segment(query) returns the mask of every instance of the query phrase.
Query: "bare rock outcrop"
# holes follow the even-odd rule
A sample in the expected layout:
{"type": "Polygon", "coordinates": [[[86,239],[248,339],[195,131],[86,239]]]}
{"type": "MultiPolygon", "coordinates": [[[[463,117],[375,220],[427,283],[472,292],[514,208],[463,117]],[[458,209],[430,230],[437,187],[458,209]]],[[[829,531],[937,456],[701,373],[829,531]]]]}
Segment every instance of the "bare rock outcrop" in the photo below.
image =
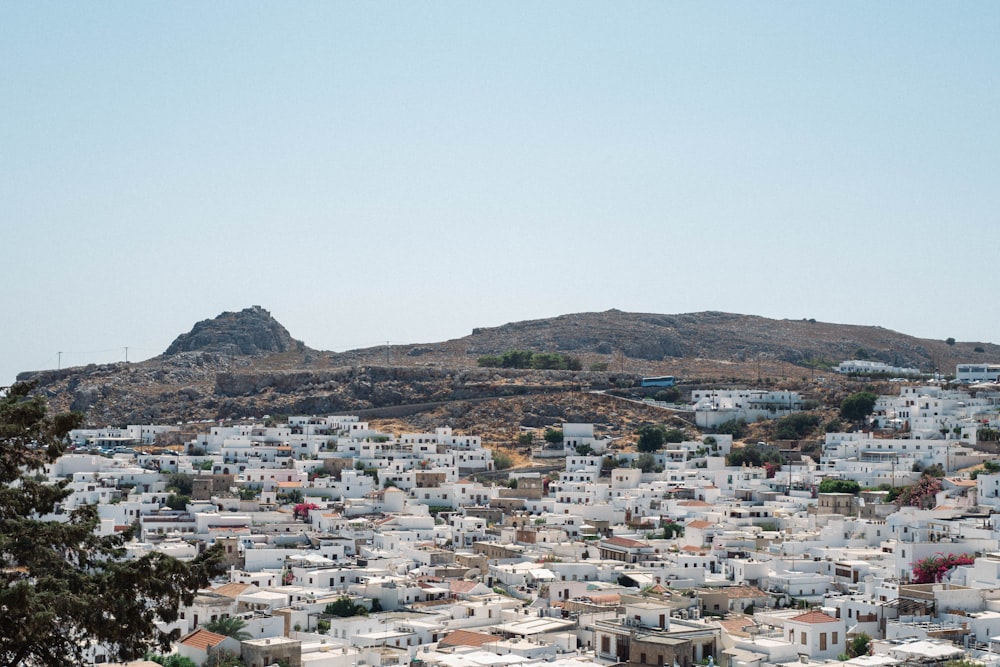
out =
{"type": "Polygon", "coordinates": [[[168,357],[185,352],[209,352],[233,356],[257,356],[273,353],[280,353],[295,349],[304,349],[304,344],[293,339],[287,330],[264,309],[258,305],[238,312],[225,312],[214,318],[197,322],[189,333],[179,335],[163,354],[168,357]]]}

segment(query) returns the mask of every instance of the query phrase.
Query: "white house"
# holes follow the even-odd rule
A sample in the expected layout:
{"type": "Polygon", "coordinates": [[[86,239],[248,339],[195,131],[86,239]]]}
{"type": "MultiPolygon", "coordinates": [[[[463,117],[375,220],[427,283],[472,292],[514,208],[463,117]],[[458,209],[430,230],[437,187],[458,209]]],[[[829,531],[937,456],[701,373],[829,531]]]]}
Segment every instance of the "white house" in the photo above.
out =
{"type": "Polygon", "coordinates": [[[784,624],[784,634],[788,641],[796,645],[800,654],[804,654],[814,659],[836,659],[838,655],[846,652],[846,629],[844,619],[838,619],[818,610],[813,610],[786,620],[784,624]]]}

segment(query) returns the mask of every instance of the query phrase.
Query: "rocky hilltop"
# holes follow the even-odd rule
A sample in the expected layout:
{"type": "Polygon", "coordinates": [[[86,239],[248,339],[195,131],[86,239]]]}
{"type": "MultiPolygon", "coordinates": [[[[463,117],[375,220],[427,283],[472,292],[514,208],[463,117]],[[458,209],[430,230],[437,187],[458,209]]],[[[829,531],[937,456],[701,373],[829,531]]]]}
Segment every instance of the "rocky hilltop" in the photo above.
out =
{"type": "Polygon", "coordinates": [[[233,356],[258,356],[274,353],[281,353],[294,349],[304,349],[304,344],[292,338],[287,329],[274,319],[268,311],[257,305],[238,312],[225,312],[214,318],[203,320],[195,324],[191,331],[177,337],[163,354],[168,357],[184,352],[208,352],[233,356]]]}
{"type": "Polygon", "coordinates": [[[197,323],[190,332],[180,335],[161,356],[138,363],[105,365],[23,373],[17,379],[34,381],[55,409],[85,410],[89,422],[98,425],[248,417],[269,414],[331,413],[428,404],[436,405],[593,388],[609,388],[647,374],[672,374],[698,383],[735,384],[765,380],[805,382],[841,360],[862,356],[895,365],[952,371],[957,362],[998,360],[1000,345],[920,339],[879,327],[831,324],[807,320],[780,320],[717,312],[665,315],[612,311],[576,314],[476,329],[469,336],[439,343],[372,348],[340,353],[316,351],[296,339],[265,310],[257,306],[197,323]],[[581,359],[583,372],[476,368],[479,356],[500,354],[511,349],[567,353],[581,359]]]}
{"type": "Polygon", "coordinates": [[[496,354],[513,347],[535,350],[549,350],[573,353],[612,354],[617,352],[628,358],[653,362],[686,357],[734,361],[753,360],[761,356],[794,364],[805,365],[822,360],[834,363],[860,355],[898,366],[912,366],[930,370],[947,358],[973,352],[974,345],[966,344],[954,350],[943,341],[924,340],[875,326],[828,324],[809,319],[797,320],[776,320],[755,316],[710,311],[675,315],[632,313],[610,310],[605,312],[564,315],[559,317],[506,324],[500,327],[475,329],[465,340],[470,354],[496,354]]]}

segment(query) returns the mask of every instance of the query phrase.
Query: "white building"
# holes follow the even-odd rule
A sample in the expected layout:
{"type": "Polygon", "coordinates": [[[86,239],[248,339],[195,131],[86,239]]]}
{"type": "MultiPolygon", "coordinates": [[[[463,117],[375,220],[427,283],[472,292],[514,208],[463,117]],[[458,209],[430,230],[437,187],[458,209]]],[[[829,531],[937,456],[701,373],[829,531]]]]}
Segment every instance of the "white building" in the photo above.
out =
{"type": "Polygon", "coordinates": [[[990,382],[997,382],[1000,377],[1000,364],[990,364],[986,363],[974,364],[965,363],[956,365],[956,380],[965,383],[990,382]]]}
{"type": "Polygon", "coordinates": [[[807,655],[814,659],[836,659],[838,655],[846,652],[846,629],[844,619],[835,618],[817,610],[813,610],[786,620],[784,624],[784,633],[789,642],[796,645],[799,653],[807,655]]]}
{"type": "Polygon", "coordinates": [[[874,375],[882,374],[898,376],[917,376],[921,375],[921,371],[917,368],[892,366],[879,361],[861,360],[847,360],[840,363],[836,368],[836,372],[843,374],[874,375]]]}

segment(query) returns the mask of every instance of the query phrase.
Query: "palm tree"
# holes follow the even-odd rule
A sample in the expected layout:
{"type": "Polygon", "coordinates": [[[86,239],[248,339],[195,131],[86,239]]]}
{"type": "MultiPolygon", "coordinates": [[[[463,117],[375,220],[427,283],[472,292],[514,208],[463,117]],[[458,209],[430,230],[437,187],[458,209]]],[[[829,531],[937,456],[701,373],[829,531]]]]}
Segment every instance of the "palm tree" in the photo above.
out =
{"type": "Polygon", "coordinates": [[[246,624],[240,617],[224,616],[206,623],[202,625],[208,631],[236,639],[240,641],[249,639],[253,636],[244,630],[246,624]]]}

